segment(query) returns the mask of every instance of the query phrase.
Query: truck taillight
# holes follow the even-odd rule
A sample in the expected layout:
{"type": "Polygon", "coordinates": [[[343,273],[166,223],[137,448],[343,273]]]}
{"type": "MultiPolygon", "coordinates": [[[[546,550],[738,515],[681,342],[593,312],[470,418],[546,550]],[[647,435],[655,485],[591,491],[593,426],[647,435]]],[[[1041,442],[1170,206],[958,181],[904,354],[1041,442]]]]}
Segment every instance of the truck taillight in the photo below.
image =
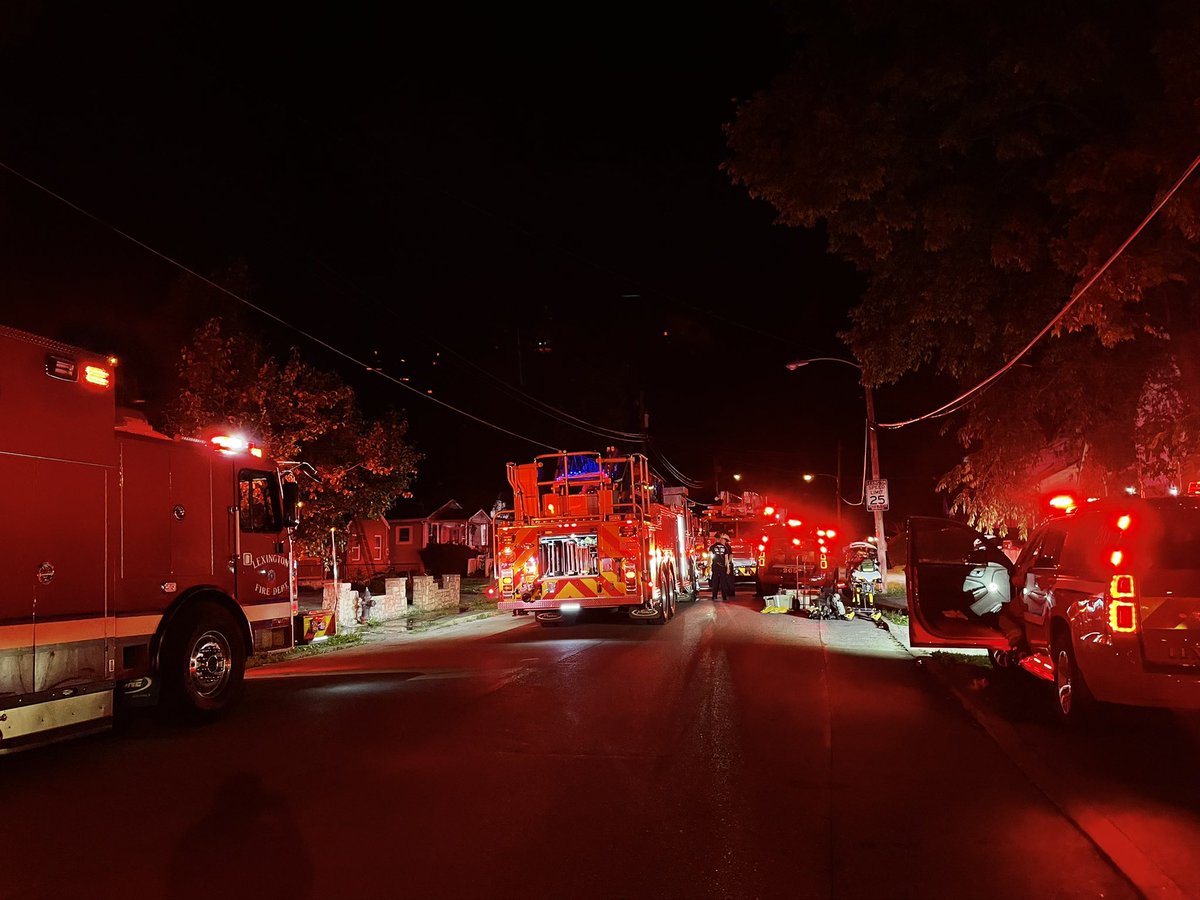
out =
{"type": "Polygon", "coordinates": [[[1132,575],[1120,574],[1112,576],[1109,588],[1109,615],[1110,627],[1114,633],[1132,633],[1137,631],[1138,627],[1136,584],[1132,575]]]}

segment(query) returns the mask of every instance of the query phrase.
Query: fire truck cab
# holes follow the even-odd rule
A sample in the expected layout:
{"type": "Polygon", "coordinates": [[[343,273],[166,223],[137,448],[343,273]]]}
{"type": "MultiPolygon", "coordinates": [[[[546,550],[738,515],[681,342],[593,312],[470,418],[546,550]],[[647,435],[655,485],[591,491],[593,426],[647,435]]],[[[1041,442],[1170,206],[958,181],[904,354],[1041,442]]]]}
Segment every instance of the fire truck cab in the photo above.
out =
{"type": "Polygon", "coordinates": [[[530,464],[507,464],[507,477],[513,492],[513,508],[496,514],[494,557],[496,561],[498,608],[519,613],[533,612],[542,625],[558,624],[567,615],[586,609],[625,611],[631,618],[662,624],[673,617],[678,600],[695,591],[695,564],[689,553],[690,514],[683,488],[667,488],[651,472],[645,455],[615,456],[589,452],[561,452],[537,456],[530,464]]]}
{"type": "Polygon", "coordinates": [[[117,705],[159,701],[189,718],[205,718],[227,709],[241,693],[246,656],[253,651],[291,647],[294,600],[289,530],[295,523],[296,487],[244,442],[224,441],[222,445],[168,438],[136,415],[121,416],[116,406],[112,361],[87,351],[0,325],[0,489],[4,494],[0,541],[5,550],[0,567],[0,754],[109,726],[117,705]]]}

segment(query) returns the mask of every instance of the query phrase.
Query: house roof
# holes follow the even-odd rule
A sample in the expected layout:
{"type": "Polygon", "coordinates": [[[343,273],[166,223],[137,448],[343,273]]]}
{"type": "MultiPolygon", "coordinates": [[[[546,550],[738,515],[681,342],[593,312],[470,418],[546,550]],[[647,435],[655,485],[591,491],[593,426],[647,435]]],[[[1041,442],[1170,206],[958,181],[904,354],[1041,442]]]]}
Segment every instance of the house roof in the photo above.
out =
{"type": "Polygon", "coordinates": [[[425,501],[414,499],[404,499],[398,501],[388,510],[386,517],[389,521],[404,520],[425,520],[435,508],[425,501]]]}
{"type": "Polygon", "coordinates": [[[449,500],[440,507],[433,511],[427,518],[431,521],[464,521],[468,518],[460,504],[454,500],[449,500]]]}
{"type": "Polygon", "coordinates": [[[456,500],[451,499],[432,509],[429,504],[414,500],[404,500],[397,503],[390,509],[386,517],[389,522],[408,521],[452,522],[467,522],[480,516],[491,518],[481,509],[469,515],[456,500]]]}

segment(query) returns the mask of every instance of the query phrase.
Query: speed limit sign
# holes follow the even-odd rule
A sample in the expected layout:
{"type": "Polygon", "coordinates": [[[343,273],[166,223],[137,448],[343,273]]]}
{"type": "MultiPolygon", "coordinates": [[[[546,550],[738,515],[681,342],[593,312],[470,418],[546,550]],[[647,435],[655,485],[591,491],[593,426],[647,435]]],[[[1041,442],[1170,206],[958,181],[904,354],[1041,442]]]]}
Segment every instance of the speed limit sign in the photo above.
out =
{"type": "Polygon", "coordinates": [[[866,508],[871,511],[887,511],[889,507],[888,485],[886,478],[866,481],[866,508]]]}

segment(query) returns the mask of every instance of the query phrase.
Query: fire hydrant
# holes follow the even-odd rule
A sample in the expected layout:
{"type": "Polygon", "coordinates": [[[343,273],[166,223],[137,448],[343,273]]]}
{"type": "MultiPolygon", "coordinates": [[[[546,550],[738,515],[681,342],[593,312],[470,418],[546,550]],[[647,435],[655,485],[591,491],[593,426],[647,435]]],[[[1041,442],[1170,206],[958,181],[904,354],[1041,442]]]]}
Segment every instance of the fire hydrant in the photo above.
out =
{"type": "Polygon", "coordinates": [[[358,614],[358,623],[363,625],[368,624],[370,611],[375,602],[371,594],[368,586],[365,585],[360,595],[358,614]]]}

